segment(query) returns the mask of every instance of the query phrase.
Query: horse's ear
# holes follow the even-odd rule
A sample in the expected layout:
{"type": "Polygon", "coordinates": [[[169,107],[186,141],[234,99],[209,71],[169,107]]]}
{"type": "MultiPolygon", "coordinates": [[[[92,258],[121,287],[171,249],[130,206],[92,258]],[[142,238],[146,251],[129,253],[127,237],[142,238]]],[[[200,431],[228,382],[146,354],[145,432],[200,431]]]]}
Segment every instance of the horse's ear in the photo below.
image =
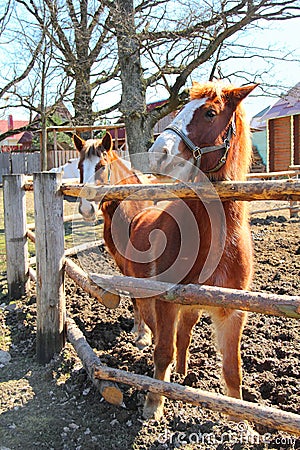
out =
{"type": "Polygon", "coordinates": [[[73,136],[73,141],[76,149],[80,152],[82,149],[85,143],[85,141],[79,136],[75,134],[73,136]]]}
{"type": "Polygon", "coordinates": [[[240,103],[243,99],[247,97],[258,85],[259,84],[249,84],[251,85],[247,85],[236,88],[231,89],[229,94],[230,98],[232,98],[236,104],[240,103]]]}
{"type": "Polygon", "coordinates": [[[106,133],[102,139],[102,145],[106,151],[110,151],[112,148],[113,143],[111,134],[108,132],[106,132],[106,133]]]}

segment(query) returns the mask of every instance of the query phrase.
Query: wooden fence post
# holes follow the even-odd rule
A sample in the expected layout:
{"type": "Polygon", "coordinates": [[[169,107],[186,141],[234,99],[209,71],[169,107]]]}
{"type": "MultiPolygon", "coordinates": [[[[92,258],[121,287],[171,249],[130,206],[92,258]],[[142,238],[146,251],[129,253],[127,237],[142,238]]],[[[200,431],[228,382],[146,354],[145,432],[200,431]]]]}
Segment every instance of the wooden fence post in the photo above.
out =
{"type": "Polygon", "coordinates": [[[60,191],[62,174],[45,172],[34,174],[34,203],[35,207],[36,241],[37,289],[37,358],[40,363],[45,364],[50,361],[54,354],[59,353],[64,346],[66,337],[65,322],[66,318],[65,303],[64,278],[64,236],[63,213],[63,196],[60,191]]]}
{"type": "Polygon", "coordinates": [[[26,232],[26,192],[22,189],[25,182],[25,175],[3,175],[4,218],[5,230],[6,252],[6,260],[8,288],[9,297],[17,299],[26,294],[28,286],[28,246],[26,232]]]}

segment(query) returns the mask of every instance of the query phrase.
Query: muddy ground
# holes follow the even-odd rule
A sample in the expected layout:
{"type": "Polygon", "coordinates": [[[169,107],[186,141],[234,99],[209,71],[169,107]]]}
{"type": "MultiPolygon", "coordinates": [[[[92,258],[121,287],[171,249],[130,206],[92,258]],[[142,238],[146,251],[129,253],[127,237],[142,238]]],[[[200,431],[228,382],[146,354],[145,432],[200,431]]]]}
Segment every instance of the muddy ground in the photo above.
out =
{"type": "MultiPolygon", "coordinates": [[[[0,368],[0,449],[138,449],[172,449],[176,448],[195,449],[300,449],[300,438],[270,429],[263,429],[259,438],[246,438],[240,425],[228,422],[221,414],[167,399],[164,418],[160,422],[142,420],[143,393],[123,385],[124,403],[122,407],[113,406],[105,402],[89,380],[70,344],[59,356],[45,367],[39,366],[35,360],[35,322],[36,310],[34,285],[28,298],[9,303],[5,294],[5,280],[2,281],[0,348],[9,352],[12,361],[0,368]]],[[[244,333],[242,344],[243,370],[244,374],[243,393],[246,400],[296,413],[300,413],[300,361],[299,357],[300,341],[300,321],[290,319],[250,314],[244,333]]],[[[130,331],[133,324],[132,307],[128,299],[124,298],[117,310],[107,310],[67,279],[66,286],[68,312],[74,319],[104,363],[141,374],[152,375],[152,348],[140,352],[134,345],[134,336],[130,331]]],[[[255,251],[256,269],[252,290],[282,294],[299,294],[300,276],[300,219],[289,220],[287,212],[252,216],[251,225],[255,251]]],[[[194,329],[188,376],[184,379],[175,374],[172,380],[218,393],[224,392],[220,378],[221,360],[215,348],[210,318],[204,316],[194,329]]],[[[113,264],[104,249],[100,249],[102,272],[113,273],[113,264]]]]}

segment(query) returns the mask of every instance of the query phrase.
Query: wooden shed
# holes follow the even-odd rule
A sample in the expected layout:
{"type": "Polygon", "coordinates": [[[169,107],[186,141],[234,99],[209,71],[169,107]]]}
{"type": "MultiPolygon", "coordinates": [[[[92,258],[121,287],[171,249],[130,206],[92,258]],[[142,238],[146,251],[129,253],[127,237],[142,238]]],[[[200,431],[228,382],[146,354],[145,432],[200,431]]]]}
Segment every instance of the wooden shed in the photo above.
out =
{"type": "Polygon", "coordinates": [[[263,118],[267,121],[268,168],[268,172],[288,170],[291,165],[300,165],[300,83],[298,83],[272,107],[271,107],[263,118]]]}

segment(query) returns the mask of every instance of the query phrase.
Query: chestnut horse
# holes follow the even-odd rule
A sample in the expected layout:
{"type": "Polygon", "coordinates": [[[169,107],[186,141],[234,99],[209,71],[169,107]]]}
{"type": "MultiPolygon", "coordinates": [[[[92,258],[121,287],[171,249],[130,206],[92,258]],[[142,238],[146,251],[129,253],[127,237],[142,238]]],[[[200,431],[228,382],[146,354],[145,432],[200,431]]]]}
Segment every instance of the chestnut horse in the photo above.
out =
{"type": "MultiPolygon", "coordinates": [[[[247,207],[245,203],[232,201],[214,202],[211,208],[207,200],[200,198],[162,202],[160,207],[153,206],[133,215],[130,226],[130,240],[126,242],[125,259],[121,270],[125,275],[178,283],[198,283],[237,289],[249,289],[253,271],[252,246],[247,207]],[[149,254],[151,258],[137,259],[135,252],[149,254]]],[[[226,86],[216,81],[203,84],[194,83],[190,92],[190,102],[180,111],[171,124],[157,139],[149,151],[153,172],[162,173],[166,175],[178,172],[182,181],[245,180],[251,161],[251,150],[250,131],[241,102],[257,85],[238,87],[226,86]]],[[[170,381],[172,361],[176,361],[176,371],[186,375],[188,350],[192,330],[203,310],[209,313],[215,328],[217,343],[222,356],[222,370],[228,396],[242,399],[241,388],[242,379],[240,347],[241,336],[246,318],[245,312],[220,307],[188,306],[152,299],[135,299],[144,320],[151,330],[154,337],[154,378],[170,381]]],[[[144,408],[144,418],[158,418],[163,414],[164,396],[148,392],[144,408]]]]}
{"type": "MultiPolygon", "coordinates": [[[[180,111],[171,124],[157,139],[149,151],[153,170],[165,174],[178,168],[185,177],[182,181],[193,179],[198,182],[206,177],[210,180],[245,180],[250,165],[252,153],[249,128],[241,102],[257,85],[239,87],[225,86],[220,82],[203,84],[194,83],[190,92],[190,102],[180,111]],[[182,167],[182,158],[186,163],[185,175],[182,167]]],[[[225,216],[226,227],[221,226],[219,236],[213,238],[215,224],[205,203],[201,199],[184,201],[197,222],[197,229],[190,238],[186,232],[181,242],[180,229],[186,218],[178,225],[172,218],[175,209],[182,207],[176,201],[167,205],[163,211],[147,211],[134,218],[131,229],[131,242],[140,250],[148,250],[148,237],[153,230],[158,229],[163,231],[168,239],[164,254],[155,261],[150,268],[130,261],[130,253],[127,257],[126,274],[138,277],[145,277],[150,272],[158,278],[164,280],[164,274],[178,257],[180,244],[186,248],[187,261],[198,243],[195,260],[187,264],[185,274],[168,273],[168,282],[197,283],[239,289],[248,289],[251,283],[253,268],[251,236],[246,203],[230,201],[221,202],[225,216]],[[216,261],[211,261],[210,270],[203,272],[211,247],[216,255],[216,261]],[[216,252],[218,245],[223,247],[221,255],[216,252]]],[[[214,324],[218,346],[222,355],[222,368],[228,396],[242,399],[241,388],[242,377],[241,368],[240,343],[246,316],[245,312],[217,307],[189,307],[153,300],[151,314],[145,300],[137,301],[141,313],[155,336],[154,363],[154,377],[163,380],[169,380],[172,361],[176,359],[176,370],[186,375],[187,365],[187,350],[190,343],[192,328],[203,310],[209,313],[214,324]]],[[[149,392],[144,407],[144,416],[159,418],[163,411],[164,398],[160,395],[149,392]]],[[[181,268],[185,261],[182,257],[177,265],[181,268]]]]}
{"type": "MultiPolygon", "coordinates": [[[[85,141],[75,134],[73,137],[74,144],[80,155],[78,167],[80,174],[80,183],[85,184],[99,184],[104,185],[153,183],[157,179],[152,176],[145,176],[131,170],[128,163],[118,157],[115,151],[112,150],[113,144],[111,133],[107,132],[102,139],[90,139],[85,141]]],[[[101,203],[101,208],[104,220],[103,235],[106,246],[120,270],[124,273],[126,260],[124,256],[128,244],[130,224],[135,215],[143,209],[149,207],[154,202],[123,202],[111,201],[101,203]],[[114,226],[114,234],[112,231],[112,223],[114,226]]],[[[136,342],[137,347],[141,349],[147,346],[151,343],[151,333],[148,327],[142,319],[136,306],[135,299],[132,299],[134,310],[134,326],[132,331],[137,333],[136,342]]],[[[96,220],[99,204],[80,198],[79,211],[86,221],[93,222],[96,220]]]]}

